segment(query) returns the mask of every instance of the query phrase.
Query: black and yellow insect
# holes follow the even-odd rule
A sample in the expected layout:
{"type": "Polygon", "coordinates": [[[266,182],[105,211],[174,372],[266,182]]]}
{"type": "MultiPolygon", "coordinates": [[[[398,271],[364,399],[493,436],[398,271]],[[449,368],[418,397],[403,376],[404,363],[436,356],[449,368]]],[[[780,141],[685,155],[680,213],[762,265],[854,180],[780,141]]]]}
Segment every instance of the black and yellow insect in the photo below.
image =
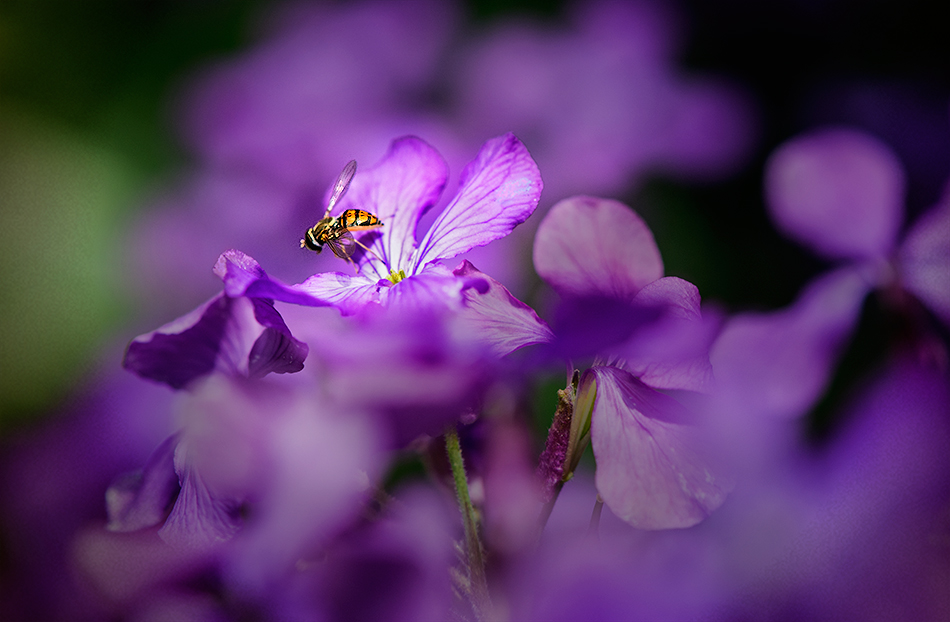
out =
{"type": "Polygon", "coordinates": [[[372,230],[380,228],[383,224],[378,217],[364,210],[350,208],[344,211],[338,216],[332,218],[329,214],[346,192],[356,171],[355,159],[347,164],[335,183],[324,217],[306,232],[304,238],[300,240],[300,247],[312,250],[319,254],[325,245],[338,257],[351,263],[351,257],[357,244],[369,251],[365,246],[353,237],[352,232],[372,230]]]}

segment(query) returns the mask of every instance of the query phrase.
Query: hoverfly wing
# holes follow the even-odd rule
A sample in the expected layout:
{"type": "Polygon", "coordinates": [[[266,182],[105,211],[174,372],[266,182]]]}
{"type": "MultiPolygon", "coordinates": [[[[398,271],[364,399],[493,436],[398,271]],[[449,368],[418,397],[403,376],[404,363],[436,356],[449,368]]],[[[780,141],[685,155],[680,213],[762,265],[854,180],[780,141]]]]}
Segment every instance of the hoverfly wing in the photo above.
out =
{"type": "Polygon", "coordinates": [[[335,183],[334,188],[327,205],[326,215],[329,215],[332,210],[340,199],[344,196],[356,171],[357,165],[356,160],[351,160],[345,166],[335,183]]]}
{"type": "Polygon", "coordinates": [[[327,244],[335,255],[341,259],[349,261],[356,247],[356,243],[351,233],[344,229],[338,236],[327,240],[327,244]]]}

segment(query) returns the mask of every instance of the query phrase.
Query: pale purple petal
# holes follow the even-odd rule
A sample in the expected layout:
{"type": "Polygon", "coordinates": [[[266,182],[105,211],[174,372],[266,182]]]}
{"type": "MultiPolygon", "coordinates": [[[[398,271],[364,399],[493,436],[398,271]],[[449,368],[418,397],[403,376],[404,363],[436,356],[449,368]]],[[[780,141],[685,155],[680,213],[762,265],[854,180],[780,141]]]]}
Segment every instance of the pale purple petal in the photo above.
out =
{"type": "Polygon", "coordinates": [[[823,393],[843,348],[857,323],[863,301],[871,286],[856,269],[843,268],[825,275],[809,285],[790,308],[770,313],[750,313],[738,315],[729,320],[709,353],[716,381],[716,396],[724,409],[753,416],[795,417],[806,413],[823,393]]]}
{"type": "Polygon", "coordinates": [[[380,474],[384,455],[377,430],[364,418],[353,412],[333,413],[325,405],[300,397],[267,420],[262,453],[268,458],[261,493],[256,497],[253,518],[248,520],[235,546],[234,561],[229,580],[242,590],[250,589],[263,595],[274,589],[273,581],[284,578],[298,560],[314,547],[321,546],[330,535],[336,533],[358,514],[365,505],[370,487],[380,474]]]}
{"type": "Polygon", "coordinates": [[[663,263],[652,234],[647,226],[633,210],[621,203],[612,200],[580,196],[563,200],[554,206],[541,223],[536,234],[534,249],[534,265],[539,275],[549,284],[561,293],[577,296],[603,296],[629,301],[645,285],[663,276],[663,263]]]}
{"type": "Polygon", "coordinates": [[[615,367],[595,367],[590,371],[596,376],[596,394],[591,423],[591,440],[597,463],[596,482],[598,493],[608,507],[622,520],[639,529],[665,529],[689,527],[703,520],[723,503],[732,486],[731,481],[717,473],[715,468],[701,453],[701,429],[694,424],[694,418],[675,400],[651,389],[626,372],[615,367]]]}
{"type": "MultiPolygon", "coordinates": [[[[383,159],[374,167],[358,171],[345,195],[338,205],[339,212],[351,208],[366,210],[377,215],[384,226],[376,233],[366,236],[368,246],[387,264],[387,268],[377,267],[380,278],[388,277],[390,269],[407,269],[415,246],[415,232],[419,218],[437,202],[442,193],[448,177],[448,165],[435,149],[417,137],[408,136],[393,141],[383,159]]],[[[368,252],[364,259],[373,264],[379,263],[368,252]]]]}
{"type": "Polygon", "coordinates": [[[459,278],[441,264],[429,264],[420,273],[406,278],[387,290],[387,294],[384,302],[385,306],[403,313],[410,313],[418,311],[450,309],[456,311],[462,308],[463,290],[471,287],[486,288],[488,283],[479,278],[459,278]]]}
{"type": "Polygon", "coordinates": [[[242,522],[238,513],[239,502],[232,498],[217,496],[209,488],[199,473],[187,463],[185,444],[180,443],[175,452],[175,469],[179,476],[181,490],[175,505],[159,533],[160,537],[174,547],[182,549],[205,549],[231,539],[237,532],[242,522]]]}
{"type": "Polygon", "coordinates": [[[891,251],[903,218],[903,205],[906,181],[901,164],[890,148],[874,137],[855,130],[835,128],[818,131],[793,139],[782,146],[772,155],[766,166],[765,191],[768,207],[777,226],[790,236],[827,258],[850,259],[881,256],[891,251]]]}
{"type": "Polygon", "coordinates": [[[350,315],[358,312],[368,305],[380,302],[381,291],[391,283],[384,280],[378,280],[363,276],[352,276],[338,272],[317,273],[300,284],[293,286],[293,290],[299,292],[303,295],[324,301],[336,307],[345,315],[350,315]]]}
{"type": "Polygon", "coordinates": [[[538,167],[523,144],[511,133],[489,140],[484,144],[475,160],[468,164],[460,177],[458,194],[437,218],[423,239],[413,263],[413,272],[417,272],[428,263],[442,259],[448,259],[507,235],[532,214],[538,203],[543,185],[538,167]]]}
{"type": "Polygon", "coordinates": [[[159,524],[164,520],[174,498],[179,489],[179,480],[174,467],[174,451],[180,436],[176,434],[166,439],[152,454],[141,471],[125,474],[112,484],[106,492],[106,505],[108,517],[107,530],[121,532],[134,531],[159,524]]]}
{"type": "Polygon", "coordinates": [[[924,214],[913,226],[903,241],[900,251],[898,263],[902,285],[917,296],[937,317],[950,326],[950,196],[943,204],[924,214]]]}
{"type": "Polygon", "coordinates": [[[504,356],[524,346],[552,341],[554,336],[547,324],[541,320],[533,309],[516,298],[501,284],[479,271],[469,261],[463,261],[453,272],[458,278],[482,278],[487,284],[487,289],[468,288],[463,291],[464,306],[455,314],[454,329],[464,338],[474,338],[487,345],[492,353],[498,356],[504,356]]]}
{"type": "Polygon", "coordinates": [[[708,354],[709,348],[718,331],[721,322],[718,317],[703,318],[700,309],[700,296],[697,288],[692,284],[676,277],[664,277],[645,286],[634,298],[634,303],[660,309],[661,318],[635,332],[632,339],[611,352],[625,360],[624,367],[648,386],[659,389],[679,389],[703,391],[709,387],[713,376],[708,354]]]}

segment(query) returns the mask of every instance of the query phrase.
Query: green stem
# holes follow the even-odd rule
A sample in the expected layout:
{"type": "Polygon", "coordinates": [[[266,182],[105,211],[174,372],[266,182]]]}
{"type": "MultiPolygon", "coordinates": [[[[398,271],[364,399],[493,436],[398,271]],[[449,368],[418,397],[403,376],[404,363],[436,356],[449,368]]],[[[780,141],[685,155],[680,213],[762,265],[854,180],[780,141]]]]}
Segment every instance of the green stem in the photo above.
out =
{"type": "Polygon", "coordinates": [[[475,615],[479,621],[491,620],[491,601],[489,597],[482,546],[478,534],[477,518],[471,500],[457,431],[453,428],[446,432],[446,448],[462,517],[466,544],[467,562],[471,591],[470,595],[475,615]]]}

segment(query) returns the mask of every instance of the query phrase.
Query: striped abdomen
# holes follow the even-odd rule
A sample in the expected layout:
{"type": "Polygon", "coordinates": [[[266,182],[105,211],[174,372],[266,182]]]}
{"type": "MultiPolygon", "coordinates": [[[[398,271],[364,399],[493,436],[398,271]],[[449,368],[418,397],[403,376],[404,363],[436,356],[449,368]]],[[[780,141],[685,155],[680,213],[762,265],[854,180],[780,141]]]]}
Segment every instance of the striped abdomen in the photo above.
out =
{"type": "Polygon", "coordinates": [[[337,226],[344,229],[352,231],[359,231],[363,229],[379,228],[383,224],[377,216],[366,211],[357,209],[347,209],[338,216],[337,221],[337,226]]]}

